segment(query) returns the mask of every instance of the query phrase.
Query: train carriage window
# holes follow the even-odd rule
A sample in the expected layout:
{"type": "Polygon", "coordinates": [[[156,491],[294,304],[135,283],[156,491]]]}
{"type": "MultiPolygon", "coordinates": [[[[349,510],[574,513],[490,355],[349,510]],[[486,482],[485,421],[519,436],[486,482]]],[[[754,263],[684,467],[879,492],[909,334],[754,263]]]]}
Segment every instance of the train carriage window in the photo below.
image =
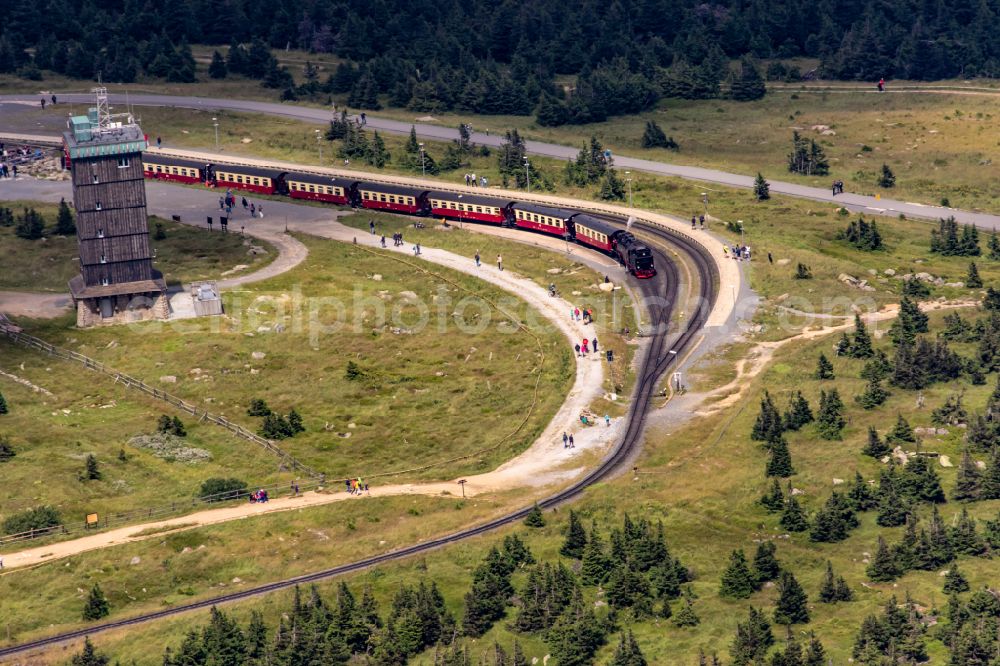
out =
{"type": "Polygon", "coordinates": [[[163,171],[163,169],[161,165],[156,165],[156,172],[158,173],[162,173],[163,171]]]}

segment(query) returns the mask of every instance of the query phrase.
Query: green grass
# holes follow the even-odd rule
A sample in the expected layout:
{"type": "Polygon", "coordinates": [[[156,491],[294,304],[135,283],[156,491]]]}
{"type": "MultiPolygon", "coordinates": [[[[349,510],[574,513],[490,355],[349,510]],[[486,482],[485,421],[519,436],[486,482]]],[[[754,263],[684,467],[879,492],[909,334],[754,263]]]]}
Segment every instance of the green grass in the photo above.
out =
{"type": "Polygon", "coordinates": [[[305,263],[280,277],[224,294],[226,317],[80,331],[67,329],[65,321],[28,323],[27,330],[51,342],[80,352],[256,430],[261,420],[245,414],[250,398],[261,397],[282,414],[295,407],[305,419],[306,432],[279,445],[297,458],[336,477],[382,473],[416,468],[486,449],[493,449],[455,465],[426,470],[422,478],[488,469],[526,447],[549,420],[573,378],[571,356],[561,335],[542,326],[519,332],[495,312],[462,306],[463,327],[453,313],[466,296],[500,301],[521,319],[532,317],[525,302],[456,272],[331,241],[302,237],[310,252],[305,263]],[[366,375],[357,381],[344,380],[348,360],[357,363],[366,375]],[[160,384],[159,377],[176,376],[176,384],[160,384]],[[533,397],[538,373],[538,397],[533,397]]]}
{"type": "MultiPolygon", "coordinates": [[[[240,265],[248,267],[235,274],[241,274],[255,270],[269,263],[277,253],[264,241],[254,241],[268,250],[266,255],[248,255],[244,239],[237,234],[213,234],[201,229],[150,216],[149,221],[151,247],[155,253],[154,266],[163,273],[170,284],[194,280],[219,278],[221,273],[240,265]],[[167,238],[155,241],[152,235],[157,225],[161,225],[167,238]]],[[[80,273],[76,235],[65,237],[49,233],[43,239],[31,241],[18,238],[14,233],[14,227],[0,227],[0,263],[4,268],[0,273],[0,289],[17,290],[66,292],[68,280],[80,273]]],[[[58,205],[24,201],[0,201],[0,205],[12,209],[17,217],[26,206],[33,207],[43,215],[50,232],[55,222],[58,205]]]]}
{"type": "Polygon", "coordinates": [[[234,438],[222,429],[181,415],[188,431],[185,445],[210,451],[213,460],[199,463],[168,462],[127,443],[132,436],[155,432],[159,413],[175,414],[172,408],[115,385],[112,379],[71,364],[24,349],[0,337],[0,370],[27,380],[53,393],[52,397],[40,394],[0,374],[0,387],[10,406],[10,413],[0,417],[0,432],[7,436],[18,455],[0,466],[0,519],[37,505],[49,504],[60,510],[65,524],[75,527],[83,524],[85,514],[96,511],[102,519],[108,514],[176,503],[179,511],[188,510],[204,478],[236,476],[254,484],[271,484],[292,479],[289,474],[279,472],[274,457],[256,445],[234,438]],[[80,480],[88,453],[96,456],[103,479],[85,482],[80,480]],[[123,450],[127,460],[118,459],[123,450]]]}
{"type": "MultiPolygon", "coordinates": [[[[791,344],[757,379],[744,402],[714,417],[696,420],[679,429],[649,431],[637,479],[629,475],[591,489],[575,507],[588,527],[592,519],[605,530],[620,523],[623,512],[664,523],[670,549],[695,571],[695,609],[703,623],[694,629],[678,629],[662,621],[629,622],[650,664],[693,664],[699,648],[725,657],[738,620],[744,618],[749,605],[773,610],[775,590],[764,589],[745,602],[719,598],[718,581],[732,548],[744,548],[750,556],[760,539],[775,539],[779,561],[796,575],[810,597],[812,622],[795,630],[817,631],[834,663],[846,663],[861,620],[895,595],[900,599],[908,592],[921,606],[943,608],[945,601],[938,572],[911,572],[894,584],[865,585],[865,553],[872,553],[879,532],[893,543],[902,530],[875,527],[873,512],[862,515],[862,525],[840,544],[814,544],[805,533],[788,536],[756,502],[767,486],[763,473],[766,453],[748,437],[762,390],[766,387],[783,409],[792,390],[801,389],[815,407],[819,390],[836,384],[847,405],[849,423],[842,441],[829,442],[817,439],[811,426],[789,436],[793,461],[799,473],[791,479],[807,511],[815,512],[835,487],[835,477],[850,481],[856,469],[867,479],[876,478],[881,465],[860,455],[868,424],[884,432],[899,412],[907,416],[914,427],[930,425],[930,412],[954,392],[965,389],[965,403],[970,410],[980,408],[991,387],[972,387],[965,380],[925,388],[926,406],[914,411],[915,392],[893,389],[893,397],[882,407],[866,413],[852,402],[865,383],[856,377],[864,362],[834,358],[837,381],[822,383],[810,378],[819,351],[829,351],[830,339],[791,344]],[[857,601],[832,607],[814,601],[827,559],[855,591],[857,601]]],[[[540,560],[557,560],[565,521],[562,510],[549,515],[549,525],[538,531],[519,526],[399,564],[393,564],[353,578],[355,588],[370,582],[385,605],[400,584],[435,579],[453,613],[460,614],[472,571],[487,549],[509,531],[519,531],[540,560]]],[[[114,656],[152,664],[157,655],[142,657],[139,647],[153,641],[159,647],[178,644],[190,618],[113,635],[101,641],[114,656]]],[[[974,589],[994,581],[992,561],[964,557],[959,562],[974,589]]],[[[289,604],[289,594],[279,594],[267,600],[232,607],[244,619],[251,607],[262,609],[273,625],[289,604]]],[[[948,454],[955,462],[961,448],[961,430],[952,428],[949,435],[926,440],[924,447],[948,454]]],[[[514,638],[502,621],[474,645],[489,646],[495,639],[508,646],[514,638]]],[[[970,511],[978,518],[995,517],[1000,501],[969,504],[970,511]]],[[[536,637],[519,637],[531,656],[543,657],[547,649],[536,637]]],[[[934,465],[948,493],[954,485],[955,470],[934,465]]],[[[935,663],[944,658],[944,646],[928,639],[929,652],[935,663]]],[[[946,523],[962,508],[951,501],[941,508],[946,523]]],[[[614,644],[604,648],[595,663],[606,663],[614,644]]],[[[433,664],[430,652],[412,661],[416,664],[433,664]]],[[[320,590],[332,597],[332,584],[323,584],[320,590]]],[[[968,354],[968,347],[956,344],[955,349],[968,354]]],[[[524,580],[519,573],[514,587],[524,580]]],[[[920,508],[925,518],[929,507],[920,508]]]]}

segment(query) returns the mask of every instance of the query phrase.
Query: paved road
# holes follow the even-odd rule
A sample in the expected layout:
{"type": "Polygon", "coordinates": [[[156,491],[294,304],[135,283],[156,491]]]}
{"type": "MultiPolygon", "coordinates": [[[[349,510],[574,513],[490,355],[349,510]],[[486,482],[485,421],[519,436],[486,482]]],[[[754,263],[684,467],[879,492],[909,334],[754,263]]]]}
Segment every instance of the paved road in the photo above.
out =
{"type": "MultiPolygon", "coordinates": [[[[889,199],[882,199],[849,193],[833,197],[829,189],[771,180],[771,192],[837,204],[857,211],[933,219],[953,215],[959,222],[970,223],[988,229],[1000,226],[1000,215],[938,207],[889,199]]],[[[204,110],[224,110],[267,114],[321,123],[330,121],[329,110],[285,104],[256,101],[145,94],[133,94],[128,100],[132,105],[177,107],[204,110]]],[[[615,162],[616,167],[748,189],[753,185],[753,177],[698,167],[679,165],[617,155],[615,162]]],[[[458,138],[458,129],[429,124],[402,122],[368,115],[368,127],[391,133],[408,134],[414,124],[419,137],[426,139],[449,140],[458,138]]],[[[578,150],[572,147],[535,141],[526,141],[528,153],[549,157],[564,159],[575,157],[578,150]]],[[[475,132],[472,138],[474,142],[492,146],[500,145],[501,137],[475,132]]],[[[0,95],[0,102],[38,102],[38,95],[0,95]]],[[[60,101],[85,104],[94,98],[86,94],[59,94],[60,101]]],[[[112,104],[125,104],[125,95],[110,95],[112,104]]]]}

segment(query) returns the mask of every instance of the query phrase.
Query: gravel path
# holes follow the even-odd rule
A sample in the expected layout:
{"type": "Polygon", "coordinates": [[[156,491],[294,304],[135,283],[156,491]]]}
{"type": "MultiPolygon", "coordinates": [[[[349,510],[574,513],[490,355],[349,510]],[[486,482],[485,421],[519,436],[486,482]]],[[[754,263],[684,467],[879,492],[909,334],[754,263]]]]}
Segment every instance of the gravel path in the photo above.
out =
{"type": "MultiPolygon", "coordinates": [[[[879,200],[869,196],[847,193],[833,197],[829,188],[821,188],[780,181],[770,181],[771,192],[837,204],[855,211],[893,215],[904,214],[910,217],[935,219],[952,215],[961,223],[974,223],[985,228],[1000,227],[1000,215],[932,206],[886,198],[879,200]]],[[[331,119],[329,110],[288,104],[243,100],[147,94],[131,94],[128,102],[136,106],[158,106],[260,113],[326,124],[331,119]]],[[[672,164],[624,156],[615,156],[614,160],[617,167],[748,189],[753,187],[754,177],[699,167],[672,164]]],[[[370,128],[397,134],[408,134],[412,125],[420,138],[450,141],[458,138],[458,129],[425,123],[396,121],[367,114],[367,124],[370,128]]],[[[535,141],[526,141],[528,153],[561,159],[575,158],[579,149],[575,147],[535,141]]],[[[475,143],[493,146],[501,145],[501,137],[474,131],[471,138],[475,143]]],[[[58,94],[60,101],[85,105],[93,100],[92,94],[58,94]]],[[[38,103],[38,95],[0,95],[0,102],[38,103]]],[[[126,100],[123,94],[110,94],[111,104],[124,104],[126,100]]]]}

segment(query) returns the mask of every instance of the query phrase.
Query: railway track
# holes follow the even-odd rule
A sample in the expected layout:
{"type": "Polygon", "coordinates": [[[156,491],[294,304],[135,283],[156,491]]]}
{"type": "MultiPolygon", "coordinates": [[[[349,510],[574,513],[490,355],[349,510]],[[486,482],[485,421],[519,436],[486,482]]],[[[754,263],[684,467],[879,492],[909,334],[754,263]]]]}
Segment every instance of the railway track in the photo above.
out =
{"type": "MultiPolygon", "coordinates": [[[[616,475],[638,451],[651,399],[660,379],[677,361],[690,346],[705,323],[719,292],[719,277],[715,263],[701,244],[687,237],[653,225],[637,223],[631,229],[667,242],[689,257],[697,272],[699,281],[698,306],[680,332],[670,331],[671,318],[680,294],[678,266],[662,252],[657,251],[658,277],[640,282],[640,290],[646,302],[651,329],[629,411],[626,433],[596,468],[574,483],[538,503],[543,508],[552,508],[576,498],[587,488],[616,475]],[[662,289],[667,283],[673,287],[669,292],[662,289]]],[[[88,636],[138,625],[217,605],[248,599],[284,589],[337,577],[420,554],[484,534],[523,519],[533,507],[526,507],[505,516],[428,541],[342,565],[171,608],[64,632],[21,644],[0,648],[0,660],[7,661],[11,658],[88,636]]],[[[622,219],[607,217],[611,221],[621,223],[622,219]]]]}

